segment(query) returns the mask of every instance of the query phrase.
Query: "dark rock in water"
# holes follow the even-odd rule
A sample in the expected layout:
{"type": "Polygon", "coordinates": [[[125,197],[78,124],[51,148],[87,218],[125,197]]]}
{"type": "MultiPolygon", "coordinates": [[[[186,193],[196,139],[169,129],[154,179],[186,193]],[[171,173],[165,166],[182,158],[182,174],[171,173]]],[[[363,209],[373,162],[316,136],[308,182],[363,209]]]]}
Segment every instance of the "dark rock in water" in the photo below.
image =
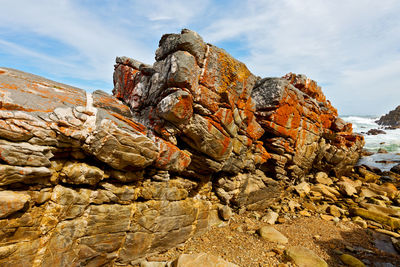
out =
{"type": "Polygon", "coordinates": [[[378,129],[373,129],[369,130],[366,134],[369,135],[375,135],[382,134],[386,134],[386,132],[382,130],[378,129]]]}
{"type": "Polygon", "coordinates": [[[363,149],[361,153],[361,156],[364,156],[362,157],[366,156],[370,156],[376,153],[363,149]]]}
{"type": "Polygon", "coordinates": [[[382,154],[386,154],[389,152],[385,149],[381,148],[379,148],[377,152],[377,153],[382,154]]]}
{"type": "Polygon", "coordinates": [[[400,164],[398,164],[396,165],[390,169],[390,171],[395,173],[400,174],[400,164]]]}
{"type": "Polygon", "coordinates": [[[381,169],[380,169],[377,167],[367,165],[363,164],[360,166],[364,167],[369,171],[373,172],[377,174],[381,174],[382,173],[381,169]]]}
{"type": "Polygon", "coordinates": [[[388,175],[385,175],[381,176],[379,180],[384,183],[389,182],[391,182],[392,183],[397,181],[397,179],[395,179],[395,178],[388,175]]]}
{"type": "Polygon", "coordinates": [[[399,127],[400,127],[400,106],[399,106],[395,109],[391,111],[387,114],[383,116],[378,120],[375,122],[378,123],[380,125],[388,126],[392,127],[392,129],[399,127]]]}

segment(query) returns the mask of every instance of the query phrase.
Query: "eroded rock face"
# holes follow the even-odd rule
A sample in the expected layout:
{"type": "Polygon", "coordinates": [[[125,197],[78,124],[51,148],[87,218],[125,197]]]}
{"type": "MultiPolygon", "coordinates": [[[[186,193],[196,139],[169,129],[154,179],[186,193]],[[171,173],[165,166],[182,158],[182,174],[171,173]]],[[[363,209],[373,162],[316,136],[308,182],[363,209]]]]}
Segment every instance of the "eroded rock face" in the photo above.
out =
{"type": "Polygon", "coordinates": [[[180,172],[187,168],[191,161],[190,155],[173,144],[150,133],[145,126],[134,120],[128,107],[112,96],[100,91],[90,94],[78,89],[15,70],[2,68],[0,82],[0,266],[99,266],[117,264],[124,265],[157,251],[173,247],[185,241],[196,233],[208,227],[209,213],[218,208],[212,200],[211,182],[200,185],[196,182],[170,175],[168,171],[180,172]],[[200,193],[202,197],[193,197],[200,193]]]}
{"type": "Polygon", "coordinates": [[[363,140],[351,133],[351,126],[340,119],[315,83],[301,76],[290,75],[280,79],[261,79],[253,75],[244,64],[233,58],[223,50],[204,42],[197,33],[184,29],[180,34],[163,35],[156,53],[156,62],[150,66],[126,57],[118,57],[114,75],[114,97],[99,90],[91,93],[33,75],[6,68],[0,68],[0,266],[123,266],[141,259],[153,253],[176,246],[199,232],[206,230],[222,203],[236,209],[264,210],[280,196],[282,177],[298,177],[316,169],[341,173],[355,163],[363,140]]]}
{"type": "Polygon", "coordinates": [[[266,78],[259,81],[252,90],[252,96],[256,104],[256,111],[257,120],[266,132],[261,139],[266,149],[271,154],[272,159],[265,163],[262,168],[265,172],[278,178],[283,178],[287,177],[294,178],[302,177],[311,171],[315,172],[319,170],[332,173],[339,176],[352,168],[358,159],[364,142],[363,137],[352,133],[352,126],[338,117],[337,112],[326,99],[317,83],[302,75],[296,75],[291,73],[281,78],[266,78]]]}
{"type": "Polygon", "coordinates": [[[244,64],[236,60],[223,50],[209,44],[204,43],[202,39],[197,33],[184,29],[181,34],[172,34],[164,35],[156,52],[156,61],[152,68],[134,60],[123,57],[117,58],[114,75],[114,95],[128,104],[131,108],[136,119],[162,138],[187,149],[192,156],[192,161],[185,174],[195,176],[207,176],[213,173],[220,171],[236,174],[244,170],[253,171],[257,165],[264,163],[270,156],[258,140],[264,132],[254,116],[255,106],[250,94],[258,78],[251,74],[244,64]]]}

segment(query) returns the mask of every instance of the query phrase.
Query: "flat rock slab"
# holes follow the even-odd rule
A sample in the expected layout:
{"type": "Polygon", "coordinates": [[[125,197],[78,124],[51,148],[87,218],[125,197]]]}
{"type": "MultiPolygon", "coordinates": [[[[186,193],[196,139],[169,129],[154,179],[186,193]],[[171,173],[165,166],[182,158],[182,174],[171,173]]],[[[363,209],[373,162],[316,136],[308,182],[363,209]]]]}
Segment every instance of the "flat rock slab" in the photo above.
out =
{"type": "Polygon", "coordinates": [[[221,258],[208,254],[204,253],[200,253],[198,254],[183,254],[178,257],[172,264],[173,267],[196,267],[200,266],[205,267],[238,267],[238,265],[231,263],[226,261],[221,258]]]}
{"type": "Polygon", "coordinates": [[[268,241],[275,242],[279,243],[284,244],[288,243],[288,238],[281,233],[277,230],[271,226],[262,226],[258,231],[259,235],[264,239],[268,241]]]}
{"type": "Polygon", "coordinates": [[[285,251],[287,256],[296,264],[300,267],[328,267],[328,264],[321,258],[312,251],[306,248],[302,247],[294,247],[290,248],[285,251]]]}

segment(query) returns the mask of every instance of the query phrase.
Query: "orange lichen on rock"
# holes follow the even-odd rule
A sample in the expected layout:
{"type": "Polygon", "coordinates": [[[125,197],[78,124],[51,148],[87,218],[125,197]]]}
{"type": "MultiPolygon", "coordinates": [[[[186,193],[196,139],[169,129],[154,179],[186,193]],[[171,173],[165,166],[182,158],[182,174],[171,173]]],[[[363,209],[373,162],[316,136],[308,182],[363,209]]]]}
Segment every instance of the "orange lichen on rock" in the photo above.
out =
{"type": "Polygon", "coordinates": [[[147,133],[146,128],[145,126],[138,123],[121,115],[117,113],[111,113],[111,115],[120,120],[124,122],[135,130],[143,134],[145,134],[147,133]]]}
{"type": "Polygon", "coordinates": [[[189,165],[191,161],[191,156],[174,145],[160,138],[156,137],[156,143],[159,144],[160,152],[159,150],[159,155],[155,161],[155,167],[165,170],[169,170],[173,171],[180,172],[186,169],[189,165]]]}
{"type": "Polygon", "coordinates": [[[337,111],[326,99],[316,82],[302,75],[296,75],[291,73],[281,78],[274,78],[264,79],[253,91],[253,97],[256,101],[258,111],[256,113],[258,122],[262,125],[267,134],[262,140],[267,149],[271,149],[280,155],[285,155],[285,160],[279,157],[274,157],[283,161],[276,166],[274,175],[281,177],[287,175],[295,177],[306,175],[312,168],[329,172],[330,168],[336,173],[347,170],[347,166],[353,166],[358,159],[363,143],[363,137],[352,134],[351,127],[337,117],[337,111]],[[338,157],[338,150],[342,156],[342,163],[339,167],[335,162],[330,163],[329,159],[338,157]],[[294,141],[290,142],[277,141],[277,137],[294,141]],[[325,154],[333,153],[335,157],[331,155],[321,156],[325,154]],[[326,162],[319,162],[322,158],[326,162]],[[282,170],[281,166],[285,166],[282,170]]]}

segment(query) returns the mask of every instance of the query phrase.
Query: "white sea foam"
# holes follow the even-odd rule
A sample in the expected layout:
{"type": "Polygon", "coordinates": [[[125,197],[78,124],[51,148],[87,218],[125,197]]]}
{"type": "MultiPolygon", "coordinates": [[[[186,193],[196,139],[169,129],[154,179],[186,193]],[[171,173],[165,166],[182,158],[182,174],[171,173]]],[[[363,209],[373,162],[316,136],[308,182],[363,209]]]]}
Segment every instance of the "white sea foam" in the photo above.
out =
{"type": "Polygon", "coordinates": [[[400,153],[400,129],[390,130],[386,129],[375,122],[378,118],[374,117],[365,117],[350,116],[346,117],[343,117],[344,120],[353,124],[353,128],[354,132],[359,133],[364,135],[365,141],[365,149],[373,152],[377,152],[381,148],[394,153],[400,153]],[[372,129],[380,129],[384,130],[387,134],[369,135],[365,133],[372,129]]]}
{"type": "Polygon", "coordinates": [[[367,117],[351,116],[346,116],[341,118],[353,124],[353,132],[359,133],[363,135],[365,140],[365,144],[364,148],[369,151],[376,152],[380,149],[384,149],[388,151],[388,154],[376,154],[372,156],[368,157],[364,157],[360,160],[359,164],[366,164],[371,166],[375,166],[383,170],[388,170],[397,163],[391,163],[385,164],[380,161],[400,161],[400,156],[395,154],[400,152],[400,129],[390,130],[386,129],[375,122],[380,117],[371,116],[367,117]],[[387,134],[369,135],[365,133],[372,129],[380,129],[384,130],[387,134]]]}

